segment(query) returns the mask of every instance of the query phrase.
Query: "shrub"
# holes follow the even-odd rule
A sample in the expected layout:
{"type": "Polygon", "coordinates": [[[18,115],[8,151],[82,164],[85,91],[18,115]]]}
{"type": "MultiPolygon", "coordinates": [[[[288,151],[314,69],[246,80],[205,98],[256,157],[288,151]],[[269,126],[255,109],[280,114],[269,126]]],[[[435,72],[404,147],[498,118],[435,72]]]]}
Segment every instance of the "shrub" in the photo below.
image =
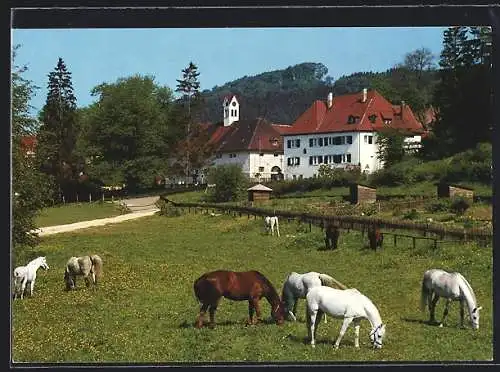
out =
{"type": "Polygon", "coordinates": [[[160,215],[168,217],[177,217],[181,215],[181,214],[178,208],[176,207],[171,203],[167,202],[163,199],[159,199],[155,204],[161,210],[157,213],[160,215]]]}
{"type": "Polygon", "coordinates": [[[413,220],[418,218],[419,215],[415,208],[411,209],[411,210],[404,213],[402,218],[405,219],[413,220]]]}
{"type": "Polygon", "coordinates": [[[436,199],[438,200],[434,200],[425,206],[426,211],[433,213],[440,212],[445,212],[449,210],[450,208],[450,203],[449,199],[436,199]]]}
{"type": "Polygon", "coordinates": [[[466,210],[471,206],[471,204],[468,200],[461,197],[456,197],[458,198],[454,198],[452,202],[451,201],[450,210],[454,213],[455,213],[459,215],[463,215],[466,210]]]}
{"type": "Polygon", "coordinates": [[[248,179],[244,175],[240,166],[236,164],[230,164],[215,167],[210,169],[208,176],[209,182],[216,185],[214,189],[210,194],[209,199],[213,202],[222,202],[237,201],[243,198],[246,194],[246,190],[249,185],[248,179]]]}

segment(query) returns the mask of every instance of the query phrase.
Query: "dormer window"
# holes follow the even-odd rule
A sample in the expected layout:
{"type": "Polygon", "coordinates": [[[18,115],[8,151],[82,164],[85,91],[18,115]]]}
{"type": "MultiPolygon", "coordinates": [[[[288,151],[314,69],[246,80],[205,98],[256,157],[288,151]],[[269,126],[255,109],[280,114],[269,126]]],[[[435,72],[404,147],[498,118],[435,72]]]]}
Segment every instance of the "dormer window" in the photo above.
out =
{"type": "Polygon", "coordinates": [[[232,104],[234,106],[236,106],[236,102],[233,101],[232,104]]]}
{"type": "Polygon", "coordinates": [[[270,141],[272,145],[273,146],[277,147],[278,145],[278,139],[276,138],[271,138],[270,141]]]}
{"type": "Polygon", "coordinates": [[[354,124],[355,122],[355,117],[352,115],[351,114],[348,118],[348,124],[354,124]]]}
{"type": "Polygon", "coordinates": [[[384,122],[384,124],[388,124],[387,125],[391,124],[392,120],[390,119],[385,119],[384,122]]]}
{"type": "Polygon", "coordinates": [[[371,123],[375,123],[377,116],[378,115],[373,114],[368,117],[368,118],[371,123]]]}

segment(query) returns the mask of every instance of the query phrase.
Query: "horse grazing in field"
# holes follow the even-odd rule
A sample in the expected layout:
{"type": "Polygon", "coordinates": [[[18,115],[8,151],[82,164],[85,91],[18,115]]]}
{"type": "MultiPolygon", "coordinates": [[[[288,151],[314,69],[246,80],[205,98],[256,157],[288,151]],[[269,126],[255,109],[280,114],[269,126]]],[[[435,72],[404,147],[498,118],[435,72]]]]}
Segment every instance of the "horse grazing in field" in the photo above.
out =
{"type": "Polygon", "coordinates": [[[203,325],[203,319],[208,308],[210,315],[210,326],[212,329],[215,325],[215,315],[220,299],[223,297],[236,301],[240,301],[247,300],[249,305],[249,324],[256,324],[254,317],[254,310],[259,321],[260,315],[259,300],[264,296],[271,305],[271,315],[279,326],[284,323],[284,314],[283,305],[278,294],[272,284],[264,275],[257,271],[238,272],[222,270],[218,270],[204,274],[194,282],[194,291],[197,298],[201,305],[200,312],[196,320],[195,326],[200,329],[203,325]]]}
{"type": "Polygon", "coordinates": [[[371,250],[372,249],[376,251],[377,247],[382,248],[383,238],[383,236],[378,227],[374,226],[370,226],[368,230],[368,237],[371,250]]]}
{"type": "Polygon", "coordinates": [[[441,328],[449,312],[449,306],[452,301],[460,301],[460,311],[461,327],[464,327],[464,305],[467,304],[470,317],[473,329],[479,329],[479,312],[483,307],[477,307],[477,301],[472,288],[466,279],[458,272],[449,273],[440,269],[430,269],[425,272],[423,277],[421,291],[421,309],[425,311],[425,306],[428,305],[430,316],[430,323],[436,323],[435,316],[435,307],[440,297],[446,298],[447,300],[443,316],[440,326],[441,328]]]}
{"type": "Polygon", "coordinates": [[[88,255],[90,256],[72,257],[67,261],[64,277],[64,280],[66,284],[66,290],[76,289],[76,276],[83,276],[88,288],[91,284],[95,287],[98,285],[98,279],[100,279],[102,275],[102,268],[103,262],[100,256],[96,255],[88,255]]]}
{"type": "Polygon", "coordinates": [[[37,272],[37,270],[41,267],[45,270],[50,269],[46,261],[46,257],[38,257],[33,260],[29,262],[26,266],[20,266],[16,267],[13,273],[14,279],[14,299],[20,295],[20,298],[23,299],[26,288],[29,282],[29,295],[33,297],[33,293],[37,272]]]}
{"type": "Polygon", "coordinates": [[[333,249],[337,249],[338,245],[339,231],[339,229],[331,223],[327,223],[325,229],[325,242],[326,250],[333,249]]]}
{"type": "Polygon", "coordinates": [[[295,272],[291,272],[287,277],[283,286],[282,293],[282,300],[284,304],[284,308],[285,314],[289,316],[293,321],[297,321],[295,315],[297,311],[298,299],[305,299],[308,292],[311,288],[319,286],[326,286],[337,287],[342,289],[346,289],[343,285],[330,276],[326,274],[315,272],[310,272],[302,274],[295,272]]]}
{"type": "Polygon", "coordinates": [[[313,287],[306,296],[307,308],[307,325],[309,338],[313,347],[315,346],[315,334],[323,314],[326,313],[336,318],[343,318],[344,320],[338,337],[334,345],[337,350],[341,340],[351,322],[354,322],[355,336],[355,347],[359,349],[359,332],[360,322],[363,318],[368,320],[371,324],[370,339],[374,348],[381,348],[383,339],[385,334],[385,324],[383,324],[378,310],[371,300],[356,289],[351,289],[341,290],[325,286],[313,287]]]}
{"type": "Polygon", "coordinates": [[[271,235],[274,235],[275,231],[276,231],[278,238],[280,235],[278,217],[276,216],[266,216],[264,220],[265,222],[265,226],[266,232],[271,233],[271,235]]]}

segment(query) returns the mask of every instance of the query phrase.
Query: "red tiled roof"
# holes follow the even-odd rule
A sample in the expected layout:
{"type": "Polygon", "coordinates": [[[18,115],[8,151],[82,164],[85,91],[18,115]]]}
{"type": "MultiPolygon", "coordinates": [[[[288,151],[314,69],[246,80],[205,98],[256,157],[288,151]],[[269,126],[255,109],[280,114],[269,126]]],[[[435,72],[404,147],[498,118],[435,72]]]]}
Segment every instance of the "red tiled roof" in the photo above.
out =
{"type": "Polygon", "coordinates": [[[363,131],[375,131],[387,128],[388,124],[384,124],[384,119],[390,119],[392,123],[388,125],[393,128],[409,130],[413,132],[423,132],[422,124],[416,119],[408,105],[404,105],[403,114],[401,116],[401,106],[391,104],[375,90],[368,90],[366,102],[361,101],[362,93],[349,94],[335,97],[334,96],[331,109],[327,108],[326,102],[317,100],[298,118],[290,129],[284,134],[298,134],[363,131]],[[351,115],[357,119],[352,125],[347,121],[351,115]],[[374,123],[369,119],[372,115],[376,116],[374,123]]]}
{"type": "Polygon", "coordinates": [[[272,123],[272,127],[282,135],[288,132],[292,126],[288,124],[280,124],[272,123]]]}
{"type": "Polygon", "coordinates": [[[218,146],[217,151],[221,152],[238,151],[283,152],[283,138],[280,133],[273,124],[262,118],[258,118],[253,120],[243,120],[237,121],[226,127],[220,124],[213,125],[210,129],[211,133],[209,143],[218,146]]]}

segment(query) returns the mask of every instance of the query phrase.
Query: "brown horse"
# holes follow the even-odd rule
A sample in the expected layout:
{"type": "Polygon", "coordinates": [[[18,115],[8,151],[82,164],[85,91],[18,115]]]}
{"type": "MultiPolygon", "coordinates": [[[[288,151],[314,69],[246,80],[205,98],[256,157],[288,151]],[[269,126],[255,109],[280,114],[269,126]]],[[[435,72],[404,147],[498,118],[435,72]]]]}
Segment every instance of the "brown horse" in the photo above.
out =
{"type": "Polygon", "coordinates": [[[264,296],[271,305],[271,314],[277,324],[280,325],[284,323],[284,308],[279,296],[272,284],[264,275],[257,271],[238,272],[219,270],[204,274],[194,282],[194,291],[197,298],[201,305],[200,312],[196,320],[195,326],[200,329],[203,325],[203,319],[208,308],[210,315],[210,326],[212,329],[215,325],[215,313],[220,300],[223,297],[236,301],[248,300],[249,306],[249,324],[256,324],[254,317],[254,310],[257,316],[257,320],[260,320],[260,313],[259,300],[264,296]]]}
{"type": "Polygon", "coordinates": [[[326,249],[337,249],[338,244],[339,232],[338,228],[331,223],[326,224],[325,233],[325,241],[326,249]]]}
{"type": "Polygon", "coordinates": [[[378,227],[374,226],[370,226],[368,230],[368,237],[371,249],[375,250],[378,248],[376,247],[382,248],[383,238],[383,236],[378,227]]]}

